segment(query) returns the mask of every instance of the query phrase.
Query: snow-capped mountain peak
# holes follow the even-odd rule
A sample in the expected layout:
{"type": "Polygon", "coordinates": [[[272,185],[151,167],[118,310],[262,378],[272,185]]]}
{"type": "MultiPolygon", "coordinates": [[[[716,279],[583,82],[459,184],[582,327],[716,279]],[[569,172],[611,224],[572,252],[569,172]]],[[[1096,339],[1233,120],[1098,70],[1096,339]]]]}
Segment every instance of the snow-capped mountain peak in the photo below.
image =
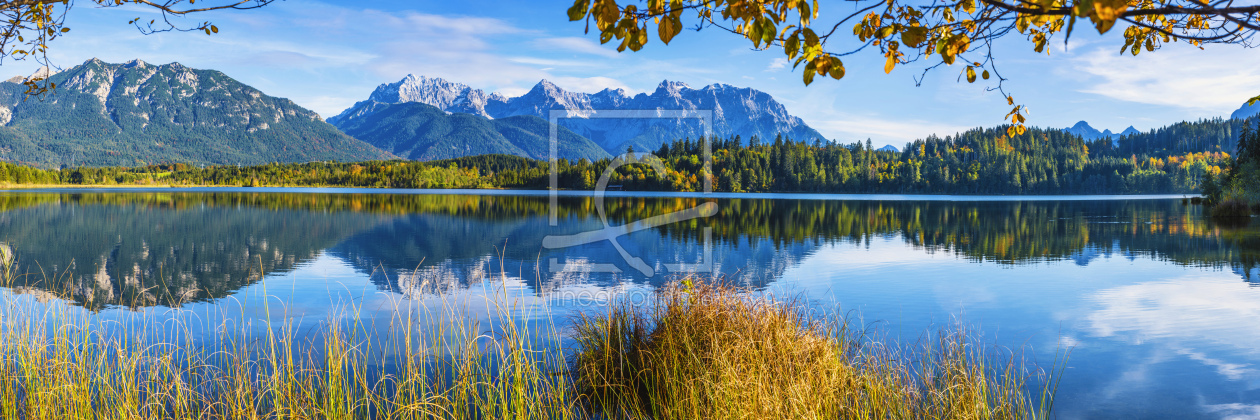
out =
{"type": "Polygon", "coordinates": [[[440,78],[430,78],[423,76],[409,75],[397,83],[379,85],[370,96],[369,100],[385,103],[419,102],[432,104],[440,108],[447,108],[470,87],[462,84],[449,82],[440,78]]]}
{"type": "Polygon", "coordinates": [[[546,101],[551,101],[565,105],[564,108],[569,109],[573,107],[589,101],[589,95],[583,93],[569,92],[549,81],[544,79],[535,85],[534,88],[523,97],[532,97],[546,101]]]}
{"type": "Polygon", "coordinates": [[[534,87],[533,90],[541,91],[549,94],[553,94],[563,92],[563,89],[560,88],[553,83],[545,79],[541,79],[534,87]]]}
{"type": "Polygon", "coordinates": [[[811,141],[822,136],[798,118],[789,114],[784,106],[764,92],[722,84],[713,84],[697,90],[682,82],[665,80],[650,94],[642,93],[632,96],[625,89],[605,89],[593,94],[568,91],[548,80],[541,80],[522,96],[509,98],[441,79],[409,76],[400,82],[382,85],[365,101],[359,103],[328,121],[340,127],[349,119],[367,116],[384,104],[407,102],[422,102],[450,112],[472,113],[495,119],[528,114],[549,120],[552,110],[567,110],[568,118],[562,119],[560,124],[580,135],[594,141],[607,151],[619,153],[631,145],[637,150],[655,150],[663,143],[686,137],[696,138],[705,134],[703,127],[695,116],[697,112],[712,111],[713,119],[710,123],[712,134],[723,137],[738,136],[746,140],[754,135],[769,140],[779,135],[798,140],[811,141]],[[635,110],[684,111],[685,118],[662,117],[648,118],[591,118],[596,112],[609,110],[635,110]]]}
{"type": "Polygon", "coordinates": [[[656,92],[653,93],[663,93],[676,95],[681,93],[684,90],[691,90],[690,86],[683,82],[664,80],[658,86],[656,92]]]}

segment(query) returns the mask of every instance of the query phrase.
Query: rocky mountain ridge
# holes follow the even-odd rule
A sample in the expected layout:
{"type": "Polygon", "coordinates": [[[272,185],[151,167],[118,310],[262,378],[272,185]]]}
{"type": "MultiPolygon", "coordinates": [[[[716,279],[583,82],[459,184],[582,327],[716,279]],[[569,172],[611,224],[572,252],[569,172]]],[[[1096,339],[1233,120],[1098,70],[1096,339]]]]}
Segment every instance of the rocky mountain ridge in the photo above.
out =
{"type": "Polygon", "coordinates": [[[156,66],[137,59],[117,65],[93,59],[47,78],[57,87],[42,97],[25,97],[25,86],[14,82],[0,82],[0,159],[46,167],[86,165],[136,165],[173,162],[192,164],[251,164],[329,160],[345,161],[387,159],[395,157],[338,131],[315,113],[287,99],[268,96],[217,71],[192,69],[177,63],[156,66]]]}
{"type": "Polygon", "coordinates": [[[512,98],[437,78],[410,75],[398,82],[381,85],[368,97],[328,121],[339,127],[346,126],[351,119],[364,118],[381,109],[384,104],[415,102],[431,105],[450,113],[467,113],[494,119],[525,115],[551,120],[553,111],[563,111],[558,124],[593,141],[608,152],[617,154],[632,146],[637,150],[655,150],[662,143],[684,137],[696,138],[707,132],[700,119],[712,116],[708,126],[713,135],[724,137],[738,135],[745,139],[755,136],[769,140],[780,134],[798,140],[821,139],[822,135],[791,114],[769,94],[753,89],[715,83],[696,90],[681,82],[664,81],[651,93],[630,94],[622,89],[606,89],[593,94],[567,91],[547,80],[542,80],[524,95],[512,98]]]}

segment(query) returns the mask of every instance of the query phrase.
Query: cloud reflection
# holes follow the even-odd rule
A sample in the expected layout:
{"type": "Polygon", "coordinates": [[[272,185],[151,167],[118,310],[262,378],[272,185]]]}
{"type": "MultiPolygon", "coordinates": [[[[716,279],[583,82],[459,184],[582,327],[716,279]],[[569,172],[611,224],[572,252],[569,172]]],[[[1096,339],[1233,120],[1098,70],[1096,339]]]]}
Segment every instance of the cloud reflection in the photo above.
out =
{"type": "MultiPolygon", "coordinates": [[[[1179,355],[1213,369],[1221,376],[1233,381],[1246,380],[1260,376],[1256,364],[1260,359],[1260,291],[1240,281],[1217,277],[1190,276],[1166,281],[1140,283],[1101,290],[1091,298],[1100,307],[1085,318],[1088,330],[1093,336],[1115,338],[1137,346],[1154,340],[1179,355]],[[1225,352],[1228,357],[1218,357],[1225,352]]],[[[1260,387],[1260,381],[1253,381],[1248,387],[1260,387]]]]}

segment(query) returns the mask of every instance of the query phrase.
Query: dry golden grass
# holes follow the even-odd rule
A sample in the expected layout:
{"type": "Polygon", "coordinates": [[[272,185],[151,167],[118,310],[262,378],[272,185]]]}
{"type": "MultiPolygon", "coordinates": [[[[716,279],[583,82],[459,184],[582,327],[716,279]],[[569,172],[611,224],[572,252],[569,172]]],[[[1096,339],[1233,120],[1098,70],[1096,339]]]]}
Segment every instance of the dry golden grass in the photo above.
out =
{"type": "MultiPolygon", "coordinates": [[[[504,297],[491,326],[479,325],[444,306],[437,314],[398,304],[383,337],[368,333],[382,326],[363,326],[356,306],[329,318],[314,335],[302,336],[292,322],[261,326],[224,323],[207,327],[193,316],[176,316],[155,324],[141,312],[113,322],[59,302],[40,303],[5,292],[0,313],[0,419],[216,420],[221,419],[409,419],[596,419],[619,418],[692,419],[1016,419],[1044,417],[1048,407],[1033,407],[1022,372],[1012,360],[999,373],[986,364],[989,360],[961,334],[944,334],[914,359],[845,329],[844,323],[814,319],[801,306],[752,296],[736,289],[690,280],[660,289],[650,310],[613,307],[608,313],[580,319],[572,336],[579,344],[570,360],[561,352],[555,322],[540,331],[527,330],[511,318],[516,311],[504,297]]],[[[0,275],[11,276],[12,258],[0,248],[0,275]]]]}
{"type": "Polygon", "coordinates": [[[1037,404],[1027,391],[1030,377],[1014,357],[1001,358],[976,346],[965,331],[945,331],[911,354],[848,330],[846,322],[812,317],[804,306],[753,295],[713,283],[688,280],[659,290],[653,303],[644,309],[616,305],[604,314],[580,317],[575,331],[578,347],[572,368],[577,390],[595,410],[610,416],[665,419],[1030,419],[1046,417],[1053,394],[1053,387],[1041,388],[1037,404]]]}

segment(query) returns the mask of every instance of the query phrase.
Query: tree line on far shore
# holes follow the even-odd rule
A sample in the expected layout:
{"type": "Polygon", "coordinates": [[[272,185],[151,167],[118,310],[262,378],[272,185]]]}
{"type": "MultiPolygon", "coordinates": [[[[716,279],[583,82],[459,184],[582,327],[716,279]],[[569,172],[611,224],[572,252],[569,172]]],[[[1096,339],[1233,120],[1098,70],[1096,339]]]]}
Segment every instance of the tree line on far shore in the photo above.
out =
{"type": "MultiPolygon", "coordinates": [[[[609,173],[608,183],[630,191],[703,191],[705,176],[710,176],[715,192],[931,193],[944,194],[1125,194],[1198,192],[1205,175],[1218,177],[1233,164],[1230,153],[1222,148],[1239,129],[1237,120],[1206,120],[1119,139],[1086,140],[1060,130],[1035,128],[1011,137],[1005,127],[972,130],[944,138],[933,136],[909,144],[900,152],[874,149],[870,141],[847,144],[797,141],[780,137],[771,140],[739,138],[680,139],[649,152],[663,163],[663,175],[647,163],[650,154],[628,150],[628,163],[609,173]]],[[[0,184],[269,186],[328,186],[396,188],[502,188],[541,189],[549,187],[551,170],[548,161],[501,155],[481,155],[436,161],[317,162],[247,166],[215,166],[200,168],[178,163],[135,167],[86,167],[46,170],[0,162],[0,184]]],[[[593,189],[612,160],[584,160],[557,160],[558,186],[568,189],[593,189]]]]}

